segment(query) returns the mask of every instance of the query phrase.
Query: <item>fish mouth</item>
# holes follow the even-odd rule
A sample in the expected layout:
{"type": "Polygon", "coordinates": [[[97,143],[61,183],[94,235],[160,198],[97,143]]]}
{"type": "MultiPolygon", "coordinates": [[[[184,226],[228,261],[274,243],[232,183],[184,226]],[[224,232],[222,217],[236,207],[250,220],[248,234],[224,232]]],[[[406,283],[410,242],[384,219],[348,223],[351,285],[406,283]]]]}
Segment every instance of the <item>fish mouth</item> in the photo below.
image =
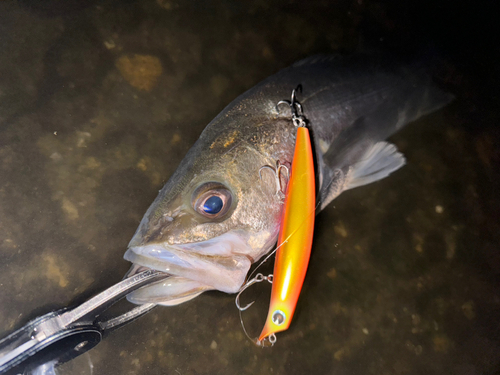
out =
{"type": "Polygon", "coordinates": [[[132,263],[169,274],[171,277],[144,287],[132,293],[127,297],[131,302],[138,303],[152,302],[166,304],[178,304],[194,297],[206,290],[217,290],[229,293],[236,293],[244,282],[247,273],[252,263],[252,259],[243,254],[249,246],[241,236],[234,232],[229,232],[206,241],[172,245],[165,243],[156,243],[130,247],[125,253],[124,258],[132,263]]]}

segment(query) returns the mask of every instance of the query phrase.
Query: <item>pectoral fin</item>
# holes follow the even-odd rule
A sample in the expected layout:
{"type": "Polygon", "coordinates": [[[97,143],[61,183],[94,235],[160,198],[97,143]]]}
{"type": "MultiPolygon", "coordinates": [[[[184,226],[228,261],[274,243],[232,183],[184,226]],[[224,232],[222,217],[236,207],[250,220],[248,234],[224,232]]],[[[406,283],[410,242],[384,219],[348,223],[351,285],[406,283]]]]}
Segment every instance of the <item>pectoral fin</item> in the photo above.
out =
{"type": "Polygon", "coordinates": [[[323,190],[321,208],[322,209],[344,191],[371,183],[384,178],[401,167],[405,164],[405,157],[399,152],[393,144],[383,141],[373,144],[357,162],[345,168],[339,169],[335,169],[329,185],[323,190]]]}
{"type": "Polygon", "coordinates": [[[329,146],[327,151],[322,155],[323,175],[322,185],[320,190],[321,202],[321,208],[323,208],[343,191],[359,186],[365,185],[385,177],[405,164],[405,159],[402,154],[397,151],[395,146],[383,140],[408,121],[415,118],[414,113],[419,106],[409,107],[403,99],[391,97],[381,103],[369,113],[354,120],[350,126],[343,128],[329,146]]]}
{"type": "Polygon", "coordinates": [[[405,164],[405,158],[396,148],[393,144],[385,142],[377,142],[369,149],[361,160],[349,168],[344,185],[343,190],[346,190],[371,183],[384,178],[401,167],[405,164]]]}

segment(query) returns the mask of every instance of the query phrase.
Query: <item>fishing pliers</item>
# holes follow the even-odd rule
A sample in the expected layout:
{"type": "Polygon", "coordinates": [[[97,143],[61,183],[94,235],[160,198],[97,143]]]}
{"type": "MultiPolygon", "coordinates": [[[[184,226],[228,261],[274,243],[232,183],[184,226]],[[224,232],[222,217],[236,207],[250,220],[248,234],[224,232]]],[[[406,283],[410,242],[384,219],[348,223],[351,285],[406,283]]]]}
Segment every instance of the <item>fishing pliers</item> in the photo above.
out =
{"type": "Polygon", "coordinates": [[[103,336],[146,313],[156,306],[152,303],[136,306],[127,312],[113,318],[103,320],[100,316],[114,304],[131,292],[147,284],[168,277],[168,274],[157,271],[146,269],[145,271],[134,273],[129,271],[128,275],[123,280],[100,293],[73,309],[64,309],[48,313],[31,321],[23,327],[0,340],[0,374],[29,374],[34,373],[36,369],[47,364],[53,367],[70,360],[86,352],[94,347],[102,340],[103,336]]]}

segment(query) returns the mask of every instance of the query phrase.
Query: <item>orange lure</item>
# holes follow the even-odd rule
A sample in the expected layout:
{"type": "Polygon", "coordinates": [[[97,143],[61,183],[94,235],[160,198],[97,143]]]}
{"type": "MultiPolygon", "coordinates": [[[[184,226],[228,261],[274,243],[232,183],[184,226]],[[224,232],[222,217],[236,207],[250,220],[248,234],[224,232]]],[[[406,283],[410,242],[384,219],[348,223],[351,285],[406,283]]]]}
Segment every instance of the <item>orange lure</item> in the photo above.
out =
{"type": "Polygon", "coordinates": [[[308,129],[304,127],[298,127],[294,153],[282,217],[282,221],[278,241],[278,247],[275,261],[270,305],[267,320],[258,341],[260,341],[278,332],[286,330],[290,326],[308,266],[312,244],[315,215],[315,175],[311,142],[308,129]]]}

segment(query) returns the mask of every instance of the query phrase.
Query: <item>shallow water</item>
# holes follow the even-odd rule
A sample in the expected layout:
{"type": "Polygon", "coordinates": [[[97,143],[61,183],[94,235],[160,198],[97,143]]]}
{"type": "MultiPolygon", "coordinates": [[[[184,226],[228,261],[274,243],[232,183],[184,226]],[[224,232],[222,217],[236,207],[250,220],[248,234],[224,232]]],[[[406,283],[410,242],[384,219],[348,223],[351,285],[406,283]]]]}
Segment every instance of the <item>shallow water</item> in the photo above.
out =
{"type": "MultiPolygon", "coordinates": [[[[0,2],[0,338],[38,315],[84,300],[120,280],[130,266],[121,257],[144,212],[208,122],[235,97],[269,75],[303,57],[319,52],[352,51],[378,43],[377,47],[406,54],[431,43],[444,57],[438,75],[442,84],[458,97],[451,105],[410,125],[391,139],[407,157],[408,165],[387,179],[343,194],[318,216],[311,264],[292,329],[279,335],[277,345],[271,349],[256,348],[244,336],[232,295],[210,292],[180,306],[157,309],[106,338],[95,350],[61,367],[60,374],[306,374],[492,374],[500,372],[500,341],[499,162],[498,97],[493,87],[498,78],[488,45],[487,21],[459,9],[450,14],[444,4],[415,6],[388,2],[244,2],[185,2],[167,1],[53,1],[0,2]]],[[[252,292],[261,304],[242,315],[248,329],[256,336],[265,318],[268,285],[258,285],[252,292]]]]}

